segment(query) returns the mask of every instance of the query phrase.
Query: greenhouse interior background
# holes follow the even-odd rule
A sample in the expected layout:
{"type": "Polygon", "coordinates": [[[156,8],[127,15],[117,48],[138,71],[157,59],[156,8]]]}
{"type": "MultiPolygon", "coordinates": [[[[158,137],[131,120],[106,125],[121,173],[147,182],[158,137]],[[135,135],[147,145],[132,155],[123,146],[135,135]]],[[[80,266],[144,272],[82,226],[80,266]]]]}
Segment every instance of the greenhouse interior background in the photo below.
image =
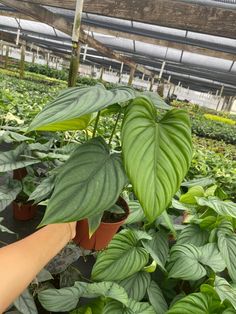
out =
{"type": "Polygon", "coordinates": [[[126,314],[231,314],[236,313],[236,39],[236,0],[0,0],[0,276],[2,283],[0,290],[0,313],[31,314],[43,313],[126,314]]]}

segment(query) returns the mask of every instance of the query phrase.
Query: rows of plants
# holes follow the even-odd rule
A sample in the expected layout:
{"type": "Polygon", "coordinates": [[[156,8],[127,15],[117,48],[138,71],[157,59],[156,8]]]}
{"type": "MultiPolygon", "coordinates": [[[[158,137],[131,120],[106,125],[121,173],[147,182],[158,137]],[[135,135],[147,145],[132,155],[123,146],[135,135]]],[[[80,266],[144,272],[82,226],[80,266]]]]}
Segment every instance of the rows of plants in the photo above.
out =
{"type": "MultiPolygon", "coordinates": [[[[236,292],[235,288],[236,272],[236,239],[235,232],[236,205],[233,201],[236,197],[236,173],[235,146],[213,140],[191,137],[191,126],[187,111],[168,107],[157,94],[139,92],[127,87],[116,87],[109,90],[100,85],[73,88],[57,94],[61,86],[51,86],[43,90],[38,84],[26,86],[30,82],[20,81],[20,92],[12,95],[5,113],[18,105],[17,97],[21,94],[25,95],[24,116],[19,113],[24,103],[12,114],[25,122],[21,125],[13,119],[10,124],[3,120],[0,141],[10,144],[12,149],[0,154],[0,173],[7,177],[6,184],[1,186],[0,212],[16,199],[20,203],[29,200],[46,207],[45,214],[40,226],[53,222],[83,221],[87,235],[85,240],[79,236],[80,226],[75,240],[79,245],[72,243],[44,269],[26,291],[13,304],[20,313],[38,313],[40,305],[49,312],[86,313],[144,314],[221,313],[227,314],[236,313],[236,292]],[[100,226],[104,223],[125,223],[104,250],[96,252],[102,248],[100,226]],[[81,248],[87,249],[82,254],[94,255],[95,261],[91,275],[85,278],[73,264],[81,254],[81,248]],[[18,180],[13,179],[9,172],[24,168],[27,172],[18,180]],[[26,113],[28,101],[34,111],[32,115],[26,113]],[[45,96],[41,102],[36,91],[45,96]],[[30,88],[36,88],[27,98],[30,88]],[[130,211],[127,219],[127,203],[130,211]]],[[[18,84],[16,79],[10,91],[18,84]]],[[[8,231],[1,224],[1,231],[8,231]]]]}

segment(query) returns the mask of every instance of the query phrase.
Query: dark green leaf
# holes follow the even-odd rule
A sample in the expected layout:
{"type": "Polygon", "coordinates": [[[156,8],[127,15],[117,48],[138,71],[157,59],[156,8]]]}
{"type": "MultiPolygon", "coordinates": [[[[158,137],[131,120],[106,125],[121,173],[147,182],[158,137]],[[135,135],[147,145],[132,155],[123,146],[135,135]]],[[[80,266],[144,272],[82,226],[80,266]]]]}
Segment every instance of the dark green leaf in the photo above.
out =
{"type": "Polygon", "coordinates": [[[164,314],[168,310],[168,306],[162,292],[160,288],[157,284],[156,282],[152,281],[147,291],[148,293],[149,300],[151,304],[155,310],[157,314],[164,314]]]}

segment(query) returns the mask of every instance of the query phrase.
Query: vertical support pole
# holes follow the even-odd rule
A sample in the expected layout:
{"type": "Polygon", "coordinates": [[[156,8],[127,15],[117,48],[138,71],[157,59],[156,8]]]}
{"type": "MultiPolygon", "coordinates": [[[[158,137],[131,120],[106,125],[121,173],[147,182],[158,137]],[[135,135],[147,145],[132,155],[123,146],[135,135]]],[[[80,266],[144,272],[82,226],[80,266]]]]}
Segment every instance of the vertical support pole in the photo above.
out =
{"type": "Polygon", "coordinates": [[[100,80],[103,80],[104,68],[105,67],[101,67],[100,74],[100,80]]]}
{"type": "Polygon", "coordinates": [[[47,53],[46,58],[46,66],[49,67],[50,55],[50,53],[47,53]]]}
{"type": "Polygon", "coordinates": [[[222,85],[220,92],[218,104],[217,103],[216,110],[220,109],[219,108],[219,104],[220,106],[221,99],[224,89],[224,85],[222,85]]]}
{"type": "Polygon", "coordinates": [[[122,61],[119,74],[119,81],[117,82],[121,83],[122,76],[124,63],[122,61]]]}
{"type": "Polygon", "coordinates": [[[33,52],[32,55],[32,64],[35,64],[35,52],[33,52]]]}
{"type": "Polygon", "coordinates": [[[68,87],[73,87],[77,84],[76,83],[79,67],[80,47],[79,42],[80,28],[82,16],[83,4],[84,0],[76,0],[76,6],[74,19],[72,35],[72,51],[71,55],[70,66],[68,82],[68,87]]]}
{"type": "Polygon", "coordinates": [[[132,84],[135,72],[135,67],[131,67],[130,72],[129,80],[128,81],[128,85],[131,86],[132,84]]]}
{"type": "Polygon", "coordinates": [[[88,47],[87,43],[84,48],[83,61],[84,63],[86,61],[87,51],[88,47]]]}
{"type": "Polygon", "coordinates": [[[150,91],[152,91],[154,82],[154,77],[151,77],[150,82],[149,92],[150,91]]]}
{"type": "Polygon", "coordinates": [[[24,75],[25,61],[25,46],[26,45],[22,44],[21,49],[21,56],[20,61],[19,74],[19,78],[22,79],[23,79],[24,75]]]}
{"type": "Polygon", "coordinates": [[[162,77],[163,73],[166,63],[166,61],[163,61],[161,69],[159,75],[158,80],[160,81],[162,77]]]}
{"type": "Polygon", "coordinates": [[[20,45],[19,44],[20,33],[20,29],[18,27],[17,33],[16,42],[16,46],[20,45]]]}
{"type": "Polygon", "coordinates": [[[6,70],[8,67],[9,53],[9,47],[7,44],[6,48],[5,59],[5,65],[4,66],[6,70]]]}
{"type": "Polygon", "coordinates": [[[58,68],[58,58],[56,56],[56,71],[58,68]]]}
{"type": "Polygon", "coordinates": [[[168,79],[168,83],[170,83],[171,79],[171,75],[169,75],[168,79]]]}
{"type": "Polygon", "coordinates": [[[145,77],[145,76],[144,72],[142,76],[142,81],[144,81],[145,77]]]}

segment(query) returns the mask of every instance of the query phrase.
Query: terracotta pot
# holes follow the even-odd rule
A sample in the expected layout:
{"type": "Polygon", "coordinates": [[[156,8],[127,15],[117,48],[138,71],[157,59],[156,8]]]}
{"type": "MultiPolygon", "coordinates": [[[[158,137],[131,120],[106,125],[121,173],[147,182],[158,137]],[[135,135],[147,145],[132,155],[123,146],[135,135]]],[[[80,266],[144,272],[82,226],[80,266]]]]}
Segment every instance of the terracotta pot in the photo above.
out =
{"type": "Polygon", "coordinates": [[[13,179],[20,180],[21,180],[27,175],[27,171],[26,168],[21,168],[13,170],[13,179]]]}
{"type": "Polygon", "coordinates": [[[37,205],[33,205],[32,203],[25,203],[27,204],[21,203],[13,202],[13,216],[16,220],[25,221],[29,220],[35,217],[37,208],[37,205]]]}
{"type": "Polygon", "coordinates": [[[90,239],[89,236],[88,220],[86,219],[77,222],[76,231],[76,235],[73,241],[80,246],[85,249],[90,250],[97,250],[95,251],[101,250],[107,247],[107,246],[117,232],[121,226],[125,221],[129,214],[129,209],[128,205],[124,199],[120,197],[116,203],[116,204],[122,207],[125,211],[125,218],[124,218],[120,221],[112,223],[102,222],[96,231],[90,239]]]}

